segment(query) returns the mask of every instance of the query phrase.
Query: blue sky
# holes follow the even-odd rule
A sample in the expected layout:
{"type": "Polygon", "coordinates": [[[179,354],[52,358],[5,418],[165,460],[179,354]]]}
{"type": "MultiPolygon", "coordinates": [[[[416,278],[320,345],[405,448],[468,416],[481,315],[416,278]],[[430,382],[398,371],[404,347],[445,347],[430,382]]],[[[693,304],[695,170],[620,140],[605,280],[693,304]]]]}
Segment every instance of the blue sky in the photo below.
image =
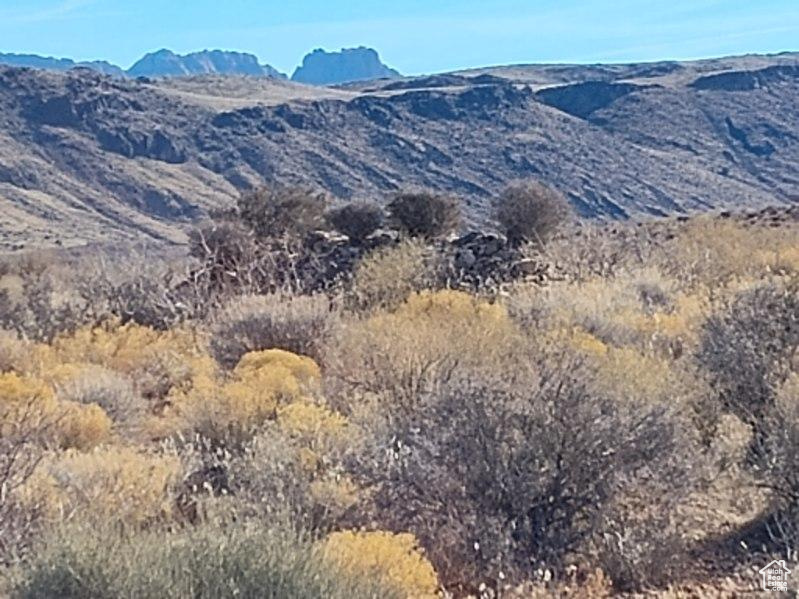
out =
{"type": "Polygon", "coordinates": [[[234,49],[256,53],[262,60],[290,74],[306,52],[319,46],[330,50],[366,44],[379,50],[385,62],[408,74],[430,73],[472,66],[537,62],[613,62],[694,58],[742,53],[799,50],[799,0],[393,0],[311,0],[305,1],[237,0],[0,0],[0,52],[29,52],[82,60],[102,58],[127,67],[145,52],[165,47],[181,52],[210,48],[234,49]]]}

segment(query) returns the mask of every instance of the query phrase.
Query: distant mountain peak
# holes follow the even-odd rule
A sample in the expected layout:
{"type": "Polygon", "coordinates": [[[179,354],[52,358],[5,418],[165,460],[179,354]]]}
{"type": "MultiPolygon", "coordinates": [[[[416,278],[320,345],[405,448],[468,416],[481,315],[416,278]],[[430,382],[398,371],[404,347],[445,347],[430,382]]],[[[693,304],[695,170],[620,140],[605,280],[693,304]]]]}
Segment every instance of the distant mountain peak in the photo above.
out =
{"type": "Polygon", "coordinates": [[[276,78],[285,78],[285,76],[269,65],[261,65],[255,55],[243,52],[216,50],[205,50],[184,55],[179,55],[168,49],[162,49],[146,55],[127,71],[128,75],[135,77],[144,76],[148,77],[181,76],[209,74],[264,76],[276,78]]]}
{"type": "Polygon", "coordinates": [[[11,66],[24,67],[42,69],[57,71],[66,71],[78,67],[83,67],[92,69],[111,76],[120,77],[124,77],[125,73],[122,69],[112,64],[105,61],[77,62],[72,59],[48,57],[30,54],[0,53],[0,64],[5,64],[11,66]]]}
{"type": "Polygon", "coordinates": [[[400,73],[382,63],[377,50],[361,46],[356,48],[346,48],[336,52],[329,52],[319,48],[306,55],[301,66],[293,73],[292,80],[303,83],[319,85],[329,85],[369,80],[401,77],[400,73]]]}

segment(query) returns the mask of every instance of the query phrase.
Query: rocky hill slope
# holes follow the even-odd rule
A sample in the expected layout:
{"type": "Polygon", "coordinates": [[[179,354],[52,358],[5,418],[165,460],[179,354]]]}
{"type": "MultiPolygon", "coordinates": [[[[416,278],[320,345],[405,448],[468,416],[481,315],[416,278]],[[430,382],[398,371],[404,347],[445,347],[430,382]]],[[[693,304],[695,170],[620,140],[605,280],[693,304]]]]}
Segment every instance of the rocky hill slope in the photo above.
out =
{"type": "Polygon", "coordinates": [[[585,216],[618,218],[679,214],[711,209],[753,209],[799,201],[799,56],[782,55],[686,63],[596,66],[520,66],[421,78],[373,82],[338,88],[316,88],[278,80],[213,76],[153,81],[119,80],[85,70],[62,73],[0,67],[0,242],[4,248],[139,239],[183,241],[186,225],[210,208],[233,201],[240,190],[267,181],[311,184],[340,197],[384,197],[387,192],[409,185],[429,186],[462,194],[472,221],[485,220],[489,198],[514,178],[535,177],[563,191],[585,216]]]}

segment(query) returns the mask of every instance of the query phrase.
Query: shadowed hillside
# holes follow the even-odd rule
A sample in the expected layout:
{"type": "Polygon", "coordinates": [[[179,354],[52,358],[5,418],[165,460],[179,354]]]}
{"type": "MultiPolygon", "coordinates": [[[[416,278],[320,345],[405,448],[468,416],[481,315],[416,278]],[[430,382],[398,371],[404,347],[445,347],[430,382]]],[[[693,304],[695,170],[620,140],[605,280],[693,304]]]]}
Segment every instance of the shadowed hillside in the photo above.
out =
{"type": "Polygon", "coordinates": [[[340,197],[380,197],[404,185],[426,186],[462,196],[470,222],[485,220],[487,198],[512,179],[534,177],[562,191],[582,215],[616,218],[684,213],[719,208],[751,208],[795,202],[799,196],[799,102],[799,74],[795,54],[682,63],[593,66],[517,66],[430,77],[320,89],[266,78],[208,77],[155,81],[115,80],[83,69],[62,73],[0,67],[0,237],[4,248],[137,238],[183,242],[185,225],[211,208],[230,203],[240,191],[267,181],[310,184],[340,197]]]}

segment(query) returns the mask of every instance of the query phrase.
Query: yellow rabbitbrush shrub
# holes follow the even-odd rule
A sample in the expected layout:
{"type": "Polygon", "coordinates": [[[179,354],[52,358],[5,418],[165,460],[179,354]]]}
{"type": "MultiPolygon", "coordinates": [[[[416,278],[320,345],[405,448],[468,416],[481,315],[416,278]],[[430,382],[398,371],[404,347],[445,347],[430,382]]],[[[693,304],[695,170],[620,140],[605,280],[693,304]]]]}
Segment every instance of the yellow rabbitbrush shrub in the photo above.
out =
{"type": "Polygon", "coordinates": [[[6,427],[17,425],[23,419],[32,412],[48,417],[54,417],[57,411],[57,403],[52,389],[45,383],[38,379],[19,375],[15,373],[1,373],[0,378],[0,434],[7,434],[6,427]]]}
{"type": "Polygon", "coordinates": [[[681,399],[686,399],[700,388],[700,381],[692,380],[692,375],[686,372],[682,363],[658,355],[652,352],[646,352],[633,347],[617,347],[603,343],[600,339],[576,326],[572,331],[550,333],[544,337],[553,345],[565,346],[581,355],[594,373],[591,382],[593,388],[604,396],[623,402],[650,403],[668,403],[681,399]]]}
{"type": "Polygon", "coordinates": [[[274,350],[246,353],[228,378],[222,380],[206,374],[195,379],[193,387],[187,391],[180,391],[170,396],[170,400],[192,428],[214,438],[248,433],[267,421],[276,418],[278,407],[310,397],[317,392],[321,375],[318,366],[309,358],[281,350],[274,350]]]}
{"type": "Polygon", "coordinates": [[[362,259],[356,268],[349,302],[356,308],[365,310],[378,309],[393,309],[400,305],[413,293],[433,286],[437,277],[436,273],[440,268],[435,256],[427,245],[417,240],[406,240],[394,245],[373,251],[362,259]]]}
{"type": "Polygon", "coordinates": [[[438,581],[436,573],[432,565],[424,556],[415,537],[411,534],[398,534],[382,531],[371,532],[344,531],[332,533],[321,542],[322,558],[349,575],[364,579],[374,578],[401,591],[409,599],[424,599],[438,597],[438,581]]]}
{"type": "Polygon", "coordinates": [[[85,405],[74,402],[61,402],[63,416],[59,423],[62,447],[83,450],[89,450],[110,440],[112,431],[112,421],[103,409],[95,404],[85,405]]]}
{"type": "Polygon", "coordinates": [[[301,462],[309,472],[324,471],[324,465],[328,457],[338,455],[354,441],[352,437],[355,427],[349,425],[347,418],[325,406],[312,403],[305,399],[277,408],[277,425],[279,430],[290,438],[296,446],[301,462]]]}
{"type": "Polygon", "coordinates": [[[68,452],[51,458],[42,467],[50,482],[50,489],[60,506],[60,511],[64,518],[76,517],[93,519],[104,522],[116,522],[136,526],[171,516],[173,506],[173,486],[177,483],[180,471],[180,463],[176,457],[143,453],[134,449],[121,447],[109,447],[86,453],[68,452]]]}
{"type": "Polygon", "coordinates": [[[333,337],[326,357],[327,373],[345,402],[356,402],[366,398],[376,398],[390,402],[391,407],[403,409],[412,407],[423,393],[431,391],[463,369],[485,370],[506,368],[517,351],[520,335],[504,307],[463,292],[447,290],[436,292],[424,292],[412,295],[394,311],[381,311],[368,318],[352,320],[344,324],[333,337]]]}
{"type": "Polygon", "coordinates": [[[202,340],[192,331],[181,329],[160,331],[132,323],[120,325],[114,321],[98,327],[81,329],[70,335],[62,335],[53,342],[51,350],[42,350],[39,373],[57,372],[60,366],[62,371],[61,376],[69,376],[68,364],[98,365],[128,376],[134,380],[141,395],[155,401],[164,399],[174,388],[187,388],[191,386],[193,378],[203,373],[215,371],[215,365],[202,340]]]}
{"type": "Polygon", "coordinates": [[[98,405],[83,405],[72,402],[58,402],[52,389],[44,382],[36,378],[20,376],[14,373],[0,374],[0,436],[28,428],[47,429],[47,438],[41,440],[60,447],[86,450],[108,441],[111,435],[111,421],[103,410],[98,405]]]}
{"type": "Polygon", "coordinates": [[[348,423],[346,418],[324,406],[316,405],[306,401],[298,401],[279,408],[277,414],[279,427],[290,436],[306,442],[311,446],[324,446],[338,442],[346,437],[348,423]]]}
{"type": "MultiPolygon", "coordinates": [[[[279,349],[271,349],[263,351],[253,352],[244,355],[234,370],[234,376],[241,380],[254,380],[264,376],[274,374],[279,378],[286,381],[290,378],[294,379],[298,385],[306,386],[315,384],[320,378],[320,372],[319,368],[312,359],[279,349]]],[[[290,395],[294,394],[294,384],[286,392],[290,395]]]]}

